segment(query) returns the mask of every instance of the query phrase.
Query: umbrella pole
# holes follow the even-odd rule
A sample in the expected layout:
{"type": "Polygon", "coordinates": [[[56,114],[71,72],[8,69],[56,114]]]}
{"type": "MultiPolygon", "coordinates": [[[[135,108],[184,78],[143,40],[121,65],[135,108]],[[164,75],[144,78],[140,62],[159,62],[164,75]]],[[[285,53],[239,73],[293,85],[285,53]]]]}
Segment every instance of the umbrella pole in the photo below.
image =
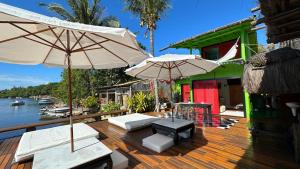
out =
{"type": "Polygon", "coordinates": [[[69,102],[70,120],[70,129],[71,145],[71,152],[74,152],[74,144],[73,129],[72,111],[72,87],[71,72],[70,57],[69,59],[70,55],[69,54],[67,55],[68,61],[68,88],[69,102]]]}
{"type": "Polygon", "coordinates": [[[174,122],[173,108],[172,105],[172,83],[171,72],[171,68],[169,68],[169,72],[170,86],[170,97],[171,101],[170,99],[171,104],[171,108],[172,122],[174,122]]]}
{"type": "Polygon", "coordinates": [[[71,71],[71,65],[70,58],[71,54],[70,49],[70,39],[69,30],[67,30],[67,52],[66,50],[67,55],[66,58],[67,56],[68,68],[68,86],[69,102],[69,106],[70,118],[69,116],[70,120],[70,138],[71,140],[70,139],[71,145],[71,152],[74,152],[74,141],[73,128],[72,111],[72,88],[71,71]]]}
{"type": "Polygon", "coordinates": [[[71,141],[70,139],[71,143],[71,152],[74,152],[74,144],[73,129],[72,111],[72,86],[71,82],[72,84],[71,77],[71,71],[70,60],[68,56],[68,85],[69,101],[69,106],[70,118],[69,116],[70,120],[70,133],[71,141]]]}

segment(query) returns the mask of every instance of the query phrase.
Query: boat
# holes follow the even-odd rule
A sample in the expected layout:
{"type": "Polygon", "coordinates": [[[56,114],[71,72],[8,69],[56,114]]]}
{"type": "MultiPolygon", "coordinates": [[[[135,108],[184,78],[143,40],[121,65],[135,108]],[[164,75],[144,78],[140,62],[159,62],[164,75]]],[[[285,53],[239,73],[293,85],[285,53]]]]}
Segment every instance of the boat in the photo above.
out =
{"type": "Polygon", "coordinates": [[[16,100],[10,104],[12,105],[10,106],[20,106],[25,104],[25,102],[20,100],[16,100]]]}
{"type": "Polygon", "coordinates": [[[53,104],[53,101],[51,99],[47,98],[42,98],[44,99],[40,99],[38,102],[39,105],[46,105],[53,104]]]}
{"type": "Polygon", "coordinates": [[[60,108],[55,108],[46,110],[44,113],[49,116],[60,117],[67,117],[69,114],[69,110],[71,110],[67,107],[62,107],[60,108]]]}

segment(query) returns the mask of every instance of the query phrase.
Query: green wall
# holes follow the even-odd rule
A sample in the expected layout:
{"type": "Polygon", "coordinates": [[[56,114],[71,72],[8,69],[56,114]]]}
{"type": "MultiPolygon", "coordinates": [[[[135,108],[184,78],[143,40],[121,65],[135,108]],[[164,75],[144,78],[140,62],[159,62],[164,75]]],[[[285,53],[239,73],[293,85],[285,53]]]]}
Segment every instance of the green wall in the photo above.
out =
{"type": "MultiPolygon", "coordinates": [[[[176,81],[177,89],[181,95],[181,84],[189,84],[190,86],[190,99],[192,103],[193,101],[193,89],[192,85],[193,81],[198,80],[204,80],[223,79],[238,78],[242,78],[243,74],[243,65],[239,64],[225,64],[217,68],[213,71],[206,74],[202,74],[189,77],[189,78],[178,80],[176,81]]],[[[256,35],[257,34],[252,32],[248,33],[248,30],[242,29],[240,30],[240,34],[241,58],[246,61],[248,57],[252,54],[250,50],[245,46],[250,43],[252,44],[255,43],[256,45],[256,35]]],[[[249,94],[246,92],[244,92],[244,106],[246,114],[247,119],[249,120],[250,118],[251,107],[249,94]]],[[[255,47],[251,46],[252,50],[256,50],[257,47],[255,47]]],[[[216,43],[214,44],[221,43],[216,41],[216,43]]],[[[191,49],[190,52],[191,54],[191,49]]]]}

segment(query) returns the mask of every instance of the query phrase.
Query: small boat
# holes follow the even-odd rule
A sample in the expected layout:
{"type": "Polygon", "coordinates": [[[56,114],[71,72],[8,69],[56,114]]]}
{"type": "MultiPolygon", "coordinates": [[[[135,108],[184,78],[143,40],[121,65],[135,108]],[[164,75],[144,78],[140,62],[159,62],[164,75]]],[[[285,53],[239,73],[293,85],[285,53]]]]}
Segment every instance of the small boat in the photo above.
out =
{"type": "Polygon", "coordinates": [[[51,99],[47,98],[42,98],[44,99],[40,99],[38,102],[39,105],[46,105],[53,104],[53,101],[51,99]]]}
{"type": "Polygon", "coordinates": [[[20,100],[17,100],[13,102],[12,101],[11,106],[20,106],[25,104],[25,102],[20,100]]]}
{"type": "Polygon", "coordinates": [[[60,117],[67,117],[69,114],[69,110],[71,110],[67,107],[63,107],[61,108],[57,108],[49,109],[46,111],[44,113],[49,116],[60,117]]]}

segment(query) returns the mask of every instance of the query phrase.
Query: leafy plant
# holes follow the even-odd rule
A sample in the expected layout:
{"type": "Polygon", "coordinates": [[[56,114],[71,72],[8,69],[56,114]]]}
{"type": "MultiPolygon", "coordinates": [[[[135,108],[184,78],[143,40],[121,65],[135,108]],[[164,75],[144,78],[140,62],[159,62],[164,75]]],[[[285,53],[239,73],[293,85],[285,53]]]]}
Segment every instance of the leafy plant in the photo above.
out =
{"type": "Polygon", "coordinates": [[[107,104],[103,106],[102,107],[102,111],[105,112],[112,112],[113,111],[120,110],[120,104],[113,102],[107,104]]]}
{"type": "Polygon", "coordinates": [[[83,106],[83,107],[87,108],[96,109],[100,106],[99,105],[97,101],[97,98],[93,96],[89,96],[85,99],[81,99],[81,103],[83,106]]]}
{"type": "Polygon", "coordinates": [[[139,93],[134,94],[134,96],[128,99],[128,107],[132,110],[139,113],[149,111],[153,111],[153,110],[155,106],[155,101],[154,103],[155,98],[153,94],[146,94],[143,92],[137,92],[139,93]]]}

